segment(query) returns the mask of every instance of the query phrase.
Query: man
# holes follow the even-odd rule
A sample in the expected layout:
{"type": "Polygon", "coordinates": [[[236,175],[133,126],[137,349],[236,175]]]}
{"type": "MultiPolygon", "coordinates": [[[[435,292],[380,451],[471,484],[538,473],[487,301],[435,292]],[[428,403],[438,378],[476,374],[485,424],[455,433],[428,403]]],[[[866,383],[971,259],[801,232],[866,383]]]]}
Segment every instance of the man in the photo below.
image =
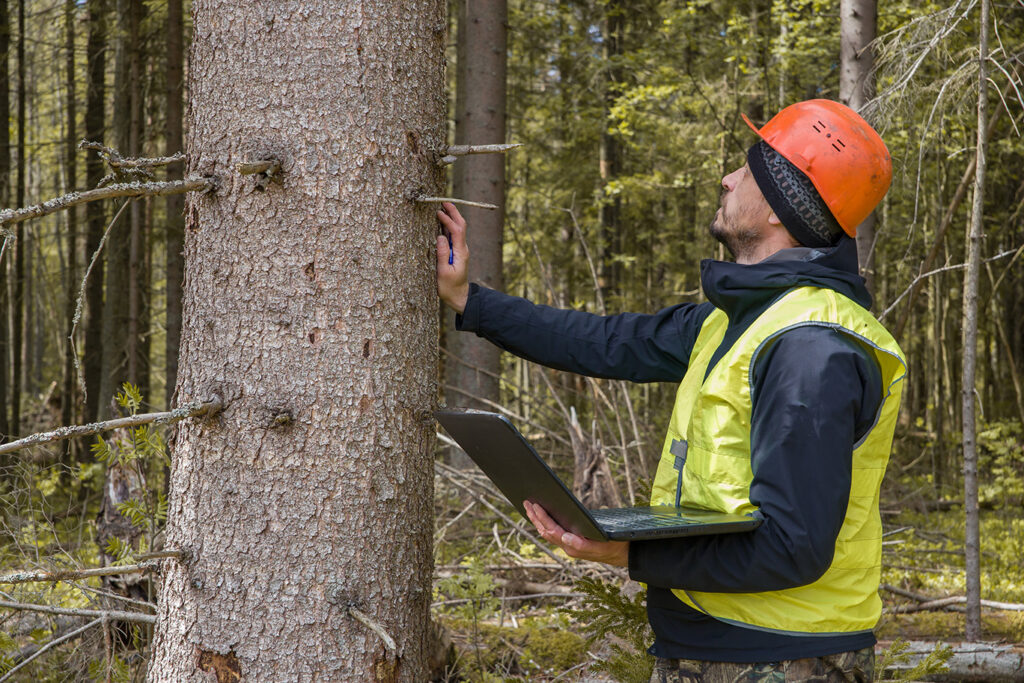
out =
{"type": "Polygon", "coordinates": [[[583,374],[632,380],[680,383],[652,492],[651,504],[686,505],[762,516],[762,526],[749,533],[634,542],[594,542],[566,532],[537,505],[527,503],[528,515],[543,537],[575,557],[627,567],[632,578],[648,585],[647,610],[654,633],[655,681],[870,681],[873,676],[873,628],[880,614],[881,526],[877,496],[891,446],[905,367],[900,347],[867,310],[871,299],[858,272],[854,232],[887,192],[892,163],[882,139],[860,116],[841,104],[816,99],[786,107],[760,130],[746,122],[762,138],[748,150],[747,164],[722,179],[723,197],[709,230],[734,255],[735,263],[703,261],[701,279],[709,303],[676,305],[652,315],[597,316],[539,306],[467,282],[465,224],[452,204],[438,214],[455,252],[449,266],[449,240],[438,238],[438,287],[441,298],[459,313],[457,324],[518,355],[546,365],[583,374]]]}

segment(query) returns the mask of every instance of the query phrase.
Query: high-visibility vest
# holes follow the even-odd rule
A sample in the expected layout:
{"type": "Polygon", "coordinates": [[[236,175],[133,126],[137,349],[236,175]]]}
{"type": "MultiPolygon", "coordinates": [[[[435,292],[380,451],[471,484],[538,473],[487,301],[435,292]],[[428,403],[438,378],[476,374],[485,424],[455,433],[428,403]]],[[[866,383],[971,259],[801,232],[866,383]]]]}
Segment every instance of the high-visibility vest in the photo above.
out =
{"type": "MultiPolygon", "coordinates": [[[[652,491],[651,505],[681,505],[739,514],[756,512],[749,493],[752,477],[750,440],[752,407],[754,400],[753,371],[758,358],[780,334],[801,326],[822,326],[846,334],[872,356],[881,370],[883,396],[873,427],[853,447],[851,488],[845,518],[837,538],[832,563],[821,577],[810,584],[782,590],[751,593],[710,593],[687,590],[672,590],[683,603],[723,621],[762,630],[803,635],[847,634],[871,630],[881,614],[879,591],[882,529],[879,511],[879,490],[891,448],[906,368],[903,352],[885,328],[864,308],[834,290],[801,286],[788,292],[759,316],[706,375],[710,360],[723,339],[729,319],[718,309],[705,320],[692,351],[688,369],[680,385],[652,491]]],[[[832,383],[842,378],[822,378],[832,383]]]]}

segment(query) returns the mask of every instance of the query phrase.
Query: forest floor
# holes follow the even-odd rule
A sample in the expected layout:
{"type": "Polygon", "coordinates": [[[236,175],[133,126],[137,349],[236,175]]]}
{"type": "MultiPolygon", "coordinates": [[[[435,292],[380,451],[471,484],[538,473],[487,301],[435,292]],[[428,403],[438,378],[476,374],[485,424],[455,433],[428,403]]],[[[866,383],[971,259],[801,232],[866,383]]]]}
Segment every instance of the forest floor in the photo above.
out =
{"type": "MultiPolygon", "coordinates": [[[[446,499],[439,504],[434,616],[445,628],[452,644],[448,681],[648,681],[651,659],[629,645],[630,629],[648,628],[626,613],[641,588],[618,571],[568,558],[559,551],[549,555],[512,526],[513,520],[529,531],[529,526],[479,478],[471,477],[479,497],[472,501],[446,499]],[[595,579],[621,590],[620,598],[603,601],[588,592],[585,579],[595,579]],[[485,497],[506,519],[488,509],[456,518],[459,512],[476,506],[485,497]],[[592,640],[588,637],[615,622],[609,633],[592,640]]],[[[953,645],[956,651],[964,639],[965,617],[963,604],[929,605],[931,601],[965,595],[963,543],[964,521],[962,508],[954,503],[939,511],[897,503],[883,504],[884,539],[882,585],[884,612],[876,630],[880,656],[895,644],[913,640],[916,651],[930,646],[918,642],[953,645]]],[[[1017,507],[982,510],[982,598],[1017,605],[1024,603],[1024,522],[1017,507]]],[[[1004,647],[1024,663],[1024,611],[983,609],[984,642],[1004,647]]],[[[916,673],[912,679],[889,668],[889,675],[902,680],[944,680],[916,673]]],[[[439,481],[439,500],[453,491],[439,481]]],[[[955,667],[961,654],[949,662],[955,667]]],[[[924,657],[910,657],[910,664],[924,657]]]]}

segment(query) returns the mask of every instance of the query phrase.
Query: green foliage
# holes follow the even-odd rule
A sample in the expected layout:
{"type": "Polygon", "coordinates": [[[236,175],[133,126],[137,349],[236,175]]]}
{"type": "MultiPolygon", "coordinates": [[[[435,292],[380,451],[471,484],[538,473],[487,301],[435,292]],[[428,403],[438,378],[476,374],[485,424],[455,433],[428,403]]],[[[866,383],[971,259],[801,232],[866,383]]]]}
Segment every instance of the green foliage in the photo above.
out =
{"type": "Polygon", "coordinates": [[[1024,431],[1019,421],[1011,420],[999,420],[980,425],[977,434],[977,440],[979,452],[979,471],[986,473],[979,487],[979,497],[984,500],[996,501],[1001,504],[1019,504],[1024,498],[1024,431]]]}
{"type": "Polygon", "coordinates": [[[925,677],[946,672],[949,668],[946,663],[951,659],[954,654],[952,648],[947,645],[939,645],[913,667],[909,666],[911,659],[911,655],[908,651],[909,645],[906,641],[897,640],[886,650],[882,654],[876,667],[876,680],[914,681],[925,680],[925,677]],[[895,667],[896,678],[886,679],[884,672],[895,667]]]}
{"type": "Polygon", "coordinates": [[[114,683],[130,683],[132,680],[132,672],[129,664],[119,657],[115,655],[108,659],[94,659],[89,662],[88,667],[88,675],[92,681],[100,682],[111,681],[114,683]]]}
{"type": "Polygon", "coordinates": [[[486,572],[482,563],[475,557],[463,562],[464,570],[438,581],[434,590],[434,600],[445,597],[454,602],[450,607],[441,607],[448,613],[461,618],[476,620],[487,618],[498,611],[501,602],[494,596],[495,583],[492,576],[486,572]]]}
{"type": "Polygon", "coordinates": [[[645,592],[641,591],[631,598],[625,595],[620,586],[584,577],[575,584],[575,589],[584,594],[583,607],[575,614],[588,636],[588,645],[611,636],[612,641],[609,646],[612,654],[592,666],[593,670],[606,672],[616,680],[625,683],[647,683],[650,679],[655,660],[647,651],[647,645],[654,638],[647,619],[645,604],[645,592]]]}

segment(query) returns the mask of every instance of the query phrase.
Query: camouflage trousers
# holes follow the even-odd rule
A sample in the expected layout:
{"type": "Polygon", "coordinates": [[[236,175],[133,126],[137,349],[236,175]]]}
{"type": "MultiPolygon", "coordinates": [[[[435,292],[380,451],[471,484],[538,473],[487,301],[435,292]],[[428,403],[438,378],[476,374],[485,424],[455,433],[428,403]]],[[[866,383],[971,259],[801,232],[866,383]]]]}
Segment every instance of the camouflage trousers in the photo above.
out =
{"type": "Polygon", "coordinates": [[[650,683],[779,683],[802,682],[829,683],[868,683],[874,679],[874,648],[866,648],[861,650],[820,657],[767,663],[734,663],[658,658],[650,683]]]}

